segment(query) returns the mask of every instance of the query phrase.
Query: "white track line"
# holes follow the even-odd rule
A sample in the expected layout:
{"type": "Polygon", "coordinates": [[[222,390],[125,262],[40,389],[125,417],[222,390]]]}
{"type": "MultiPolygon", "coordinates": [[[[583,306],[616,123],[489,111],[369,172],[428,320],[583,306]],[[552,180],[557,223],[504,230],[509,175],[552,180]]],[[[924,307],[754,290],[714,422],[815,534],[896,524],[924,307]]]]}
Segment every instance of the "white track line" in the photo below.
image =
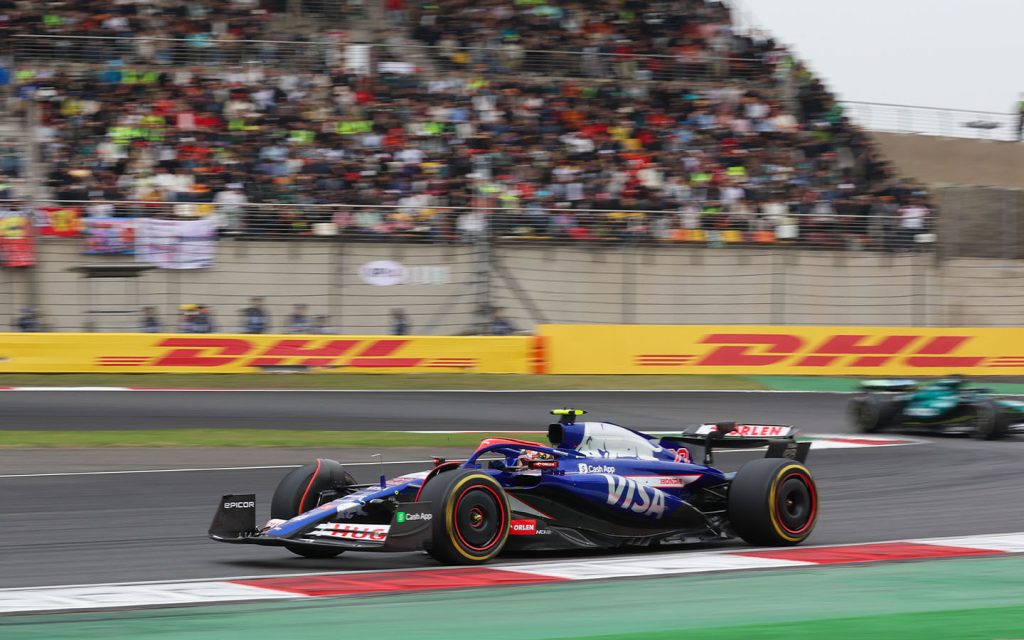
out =
{"type": "MultiPolygon", "coordinates": [[[[97,471],[77,472],[40,473],[18,474],[8,474],[0,475],[0,479],[11,478],[51,477],[74,476],[119,475],[188,472],[208,472],[281,469],[296,468],[302,465],[268,465],[262,466],[223,467],[164,469],[132,470],[97,471]]],[[[411,461],[355,462],[341,462],[346,466],[365,466],[398,465],[433,463],[433,460],[409,460],[411,461]]]]}

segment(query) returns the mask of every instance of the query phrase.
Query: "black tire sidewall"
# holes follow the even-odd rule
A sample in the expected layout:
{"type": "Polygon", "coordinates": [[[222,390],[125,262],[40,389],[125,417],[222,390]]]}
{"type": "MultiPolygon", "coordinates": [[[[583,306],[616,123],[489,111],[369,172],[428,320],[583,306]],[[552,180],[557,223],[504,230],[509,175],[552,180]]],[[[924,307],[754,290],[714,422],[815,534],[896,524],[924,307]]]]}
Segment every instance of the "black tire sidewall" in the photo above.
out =
{"type": "Polygon", "coordinates": [[[275,491],[271,503],[271,518],[288,520],[315,507],[320,492],[340,484],[355,484],[354,478],[336,461],[328,459],[318,459],[317,461],[292,470],[282,478],[275,491]]]}
{"type": "Polygon", "coordinates": [[[508,538],[511,521],[511,512],[507,496],[498,482],[490,475],[480,470],[465,469],[446,472],[430,479],[421,492],[420,500],[431,502],[432,523],[431,537],[427,544],[427,550],[430,555],[444,563],[465,565],[480,564],[488,561],[500,553],[508,538]],[[482,491],[487,501],[492,501],[498,512],[498,519],[494,524],[495,535],[481,548],[473,548],[460,536],[458,520],[460,514],[455,512],[460,500],[474,491],[482,491]]]}
{"type": "MultiPolygon", "coordinates": [[[[276,519],[287,520],[315,507],[319,497],[320,492],[340,483],[355,484],[354,480],[337,460],[319,459],[315,462],[307,464],[292,470],[282,478],[274,492],[271,504],[271,518],[276,519]]],[[[343,553],[344,549],[298,544],[284,544],[286,550],[303,557],[313,559],[325,559],[334,557],[343,553]]]]}
{"type": "Polygon", "coordinates": [[[975,424],[975,428],[979,437],[990,440],[999,439],[1007,435],[1008,432],[1009,422],[997,404],[989,399],[975,403],[975,408],[977,415],[975,424]]]}
{"type": "Polygon", "coordinates": [[[798,544],[806,539],[814,529],[819,511],[818,491],[809,470],[803,464],[787,459],[770,458],[750,461],[741,467],[730,485],[728,504],[729,517],[735,532],[748,543],[760,546],[786,546],[798,544]],[[789,479],[796,479],[806,486],[811,501],[808,507],[810,512],[802,527],[796,530],[787,528],[779,510],[780,490],[789,479]]]}

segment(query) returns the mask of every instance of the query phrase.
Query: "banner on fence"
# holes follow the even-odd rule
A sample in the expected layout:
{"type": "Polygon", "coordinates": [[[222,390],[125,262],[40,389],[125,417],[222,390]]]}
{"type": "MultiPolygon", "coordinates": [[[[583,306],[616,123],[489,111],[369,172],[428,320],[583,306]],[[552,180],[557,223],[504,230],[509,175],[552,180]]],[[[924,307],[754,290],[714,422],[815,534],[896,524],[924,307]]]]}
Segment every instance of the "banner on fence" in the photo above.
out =
{"type": "Polygon", "coordinates": [[[81,235],[82,227],[82,210],[78,207],[68,206],[70,207],[41,207],[36,209],[36,227],[40,236],[77,237],[81,235]]]}
{"type": "Polygon", "coordinates": [[[136,233],[136,260],[167,269],[189,269],[208,268],[213,265],[216,247],[217,230],[213,219],[182,220],[149,218],[140,220],[136,233]]]}
{"type": "Polygon", "coordinates": [[[546,344],[548,374],[697,374],[927,376],[962,374],[995,376],[1024,374],[1024,328],[807,327],[755,326],[615,325],[541,325],[538,329],[546,344]]]}
{"type": "Polygon", "coordinates": [[[23,267],[35,265],[35,251],[31,228],[31,220],[28,214],[19,211],[7,210],[0,212],[0,266],[9,267],[23,267]]]}
{"type": "Polygon", "coordinates": [[[86,217],[84,225],[84,243],[83,254],[116,255],[134,254],[137,219],[127,218],[96,217],[86,217]]]}
{"type": "Polygon", "coordinates": [[[0,333],[0,372],[45,373],[70,372],[147,373],[257,373],[263,371],[286,370],[325,372],[400,373],[422,372],[427,373],[530,373],[532,337],[425,337],[254,335],[132,334],[52,333],[42,334],[0,333]]]}

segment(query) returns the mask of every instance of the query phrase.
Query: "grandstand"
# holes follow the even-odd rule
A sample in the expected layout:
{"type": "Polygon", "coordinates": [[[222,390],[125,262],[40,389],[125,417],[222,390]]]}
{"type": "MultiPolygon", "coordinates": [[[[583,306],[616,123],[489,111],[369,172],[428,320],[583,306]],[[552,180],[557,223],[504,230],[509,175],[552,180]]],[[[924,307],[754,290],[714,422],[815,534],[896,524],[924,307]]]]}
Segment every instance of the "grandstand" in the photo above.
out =
{"type": "MultiPolygon", "coordinates": [[[[375,56],[384,72],[370,73],[351,64],[353,46],[269,41],[273,20],[251,3],[205,2],[205,11],[149,15],[141,7],[122,17],[97,18],[101,3],[76,3],[75,9],[57,14],[34,8],[14,20],[17,55],[22,64],[19,91],[33,94],[41,125],[42,154],[54,198],[71,201],[213,202],[239,199],[226,185],[240,186],[246,202],[389,204],[403,209],[380,220],[370,216],[354,233],[388,233],[407,229],[408,206],[430,208],[501,203],[504,208],[669,211],[679,220],[648,220],[644,227],[754,231],[774,228],[781,218],[852,221],[845,226],[867,228],[859,222],[889,192],[906,201],[909,194],[820,84],[769,39],[762,42],[731,32],[728,8],[718,2],[627,3],[619,13],[614,2],[545,12],[537,4],[439,2],[411,17],[410,35],[432,44],[426,57],[407,41],[379,48],[390,53],[375,56]],[[410,74],[388,73],[404,60],[381,64],[381,57],[427,60],[410,74]],[[611,75],[624,82],[593,82],[611,75]]],[[[258,215],[235,217],[242,226],[235,231],[308,231],[326,220],[258,215]]],[[[529,235],[548,235],[547,225],[529,229],[529,235]]],[[[118,214],[139,215],[139,208],[116,208],[118,214]]]]}
{"type": "Polygon", "coordinates": [[[852,123],[833,94],[778,42],[734,28],[727,3],[712,1],[563,3],[443,0],[411,6],[373,2],[314,2],[266,3],[244,0],[165,2],[14,3],[2,35],[14,62],[12,112],[36,137],[36,148],[22,164],[41,177],[27,194],[45,209],[71,209],[84,218],[209,219],[225,238],[319,237],[347,241],[479,244],[492,241],[598,243],[604,246],[654,244],[793,246],[832,250],[929,251],[937,245],[933,195],[918,182],[901,178],[870,137],[852,123]]]}

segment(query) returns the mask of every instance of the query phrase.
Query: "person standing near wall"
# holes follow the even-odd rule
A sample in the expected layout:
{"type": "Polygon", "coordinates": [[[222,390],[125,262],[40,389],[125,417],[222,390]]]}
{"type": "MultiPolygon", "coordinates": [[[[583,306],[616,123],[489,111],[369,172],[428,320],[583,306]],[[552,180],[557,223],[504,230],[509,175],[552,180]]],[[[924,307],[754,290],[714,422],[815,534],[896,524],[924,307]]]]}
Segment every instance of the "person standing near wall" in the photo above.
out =
{"type": "Polygon", "coordinates": [[[251,334],[259,334],[266,333],[270,327],[269,318],[263,307],[264,299],[261,297],[254,297],[250,299],[250,306],[242,310],[244,318],[244,333],[251,334]]]}
{"type": "Polygon", "coordinates": [[[409,333],[410,327],[408,319],[403,310],[395,308],[391,312],[392,335],[406,335],[409,333]]]}
{"type": "Polygon", "coordinates": [[[298,304],[294,306],[294,311],[289,317],[289,333],[296,334],[307,334],[312,332],[312,325],[307,310],[307,305],[303,304],[298,304]]]}
{"type": "Polygon", "coordinates": [[[216,331],[215,324],[210,309],[204,305],[197,305],[196,315],[193,321],[193,325],[195,329],[194,333],[212,333],[216,331]]]}
{"type": "Polygon", "coordinates": [[[24,307],[20,309],[21,315],[16,318],[11,326],[21,332],[37,332],[41,331],[41,327],[38,316],[33,307],[24,307]]]}
{"type": "Polygon", "coordinates": [[[1017,129],[1016,133],[1018,141],[1024,141],[1024,93],[1021,93],[1017,104],[1017,129]]]}
{"type": "Polygon", "coordinates": [[[503,336],[513,335],[516,330],[514,326],[503,314],[500,308],[493,308],[490,326],[492,335],[503,336]]]}
{"type": "Polygon", "coordinates": [[[177,325],[177,331],[180,333],[197,333],[194,322],[197,314],[198,305],[190,304],[183,304],[179,306],[179,315],[177,325]]]}
{"type": "Polygon", "coordinates": [[[155,307],[151,306],[143,307],[143,314],[140,329],[141,332],[148,333],[157,333],[161,331],[161,325],[155,307]]]}

